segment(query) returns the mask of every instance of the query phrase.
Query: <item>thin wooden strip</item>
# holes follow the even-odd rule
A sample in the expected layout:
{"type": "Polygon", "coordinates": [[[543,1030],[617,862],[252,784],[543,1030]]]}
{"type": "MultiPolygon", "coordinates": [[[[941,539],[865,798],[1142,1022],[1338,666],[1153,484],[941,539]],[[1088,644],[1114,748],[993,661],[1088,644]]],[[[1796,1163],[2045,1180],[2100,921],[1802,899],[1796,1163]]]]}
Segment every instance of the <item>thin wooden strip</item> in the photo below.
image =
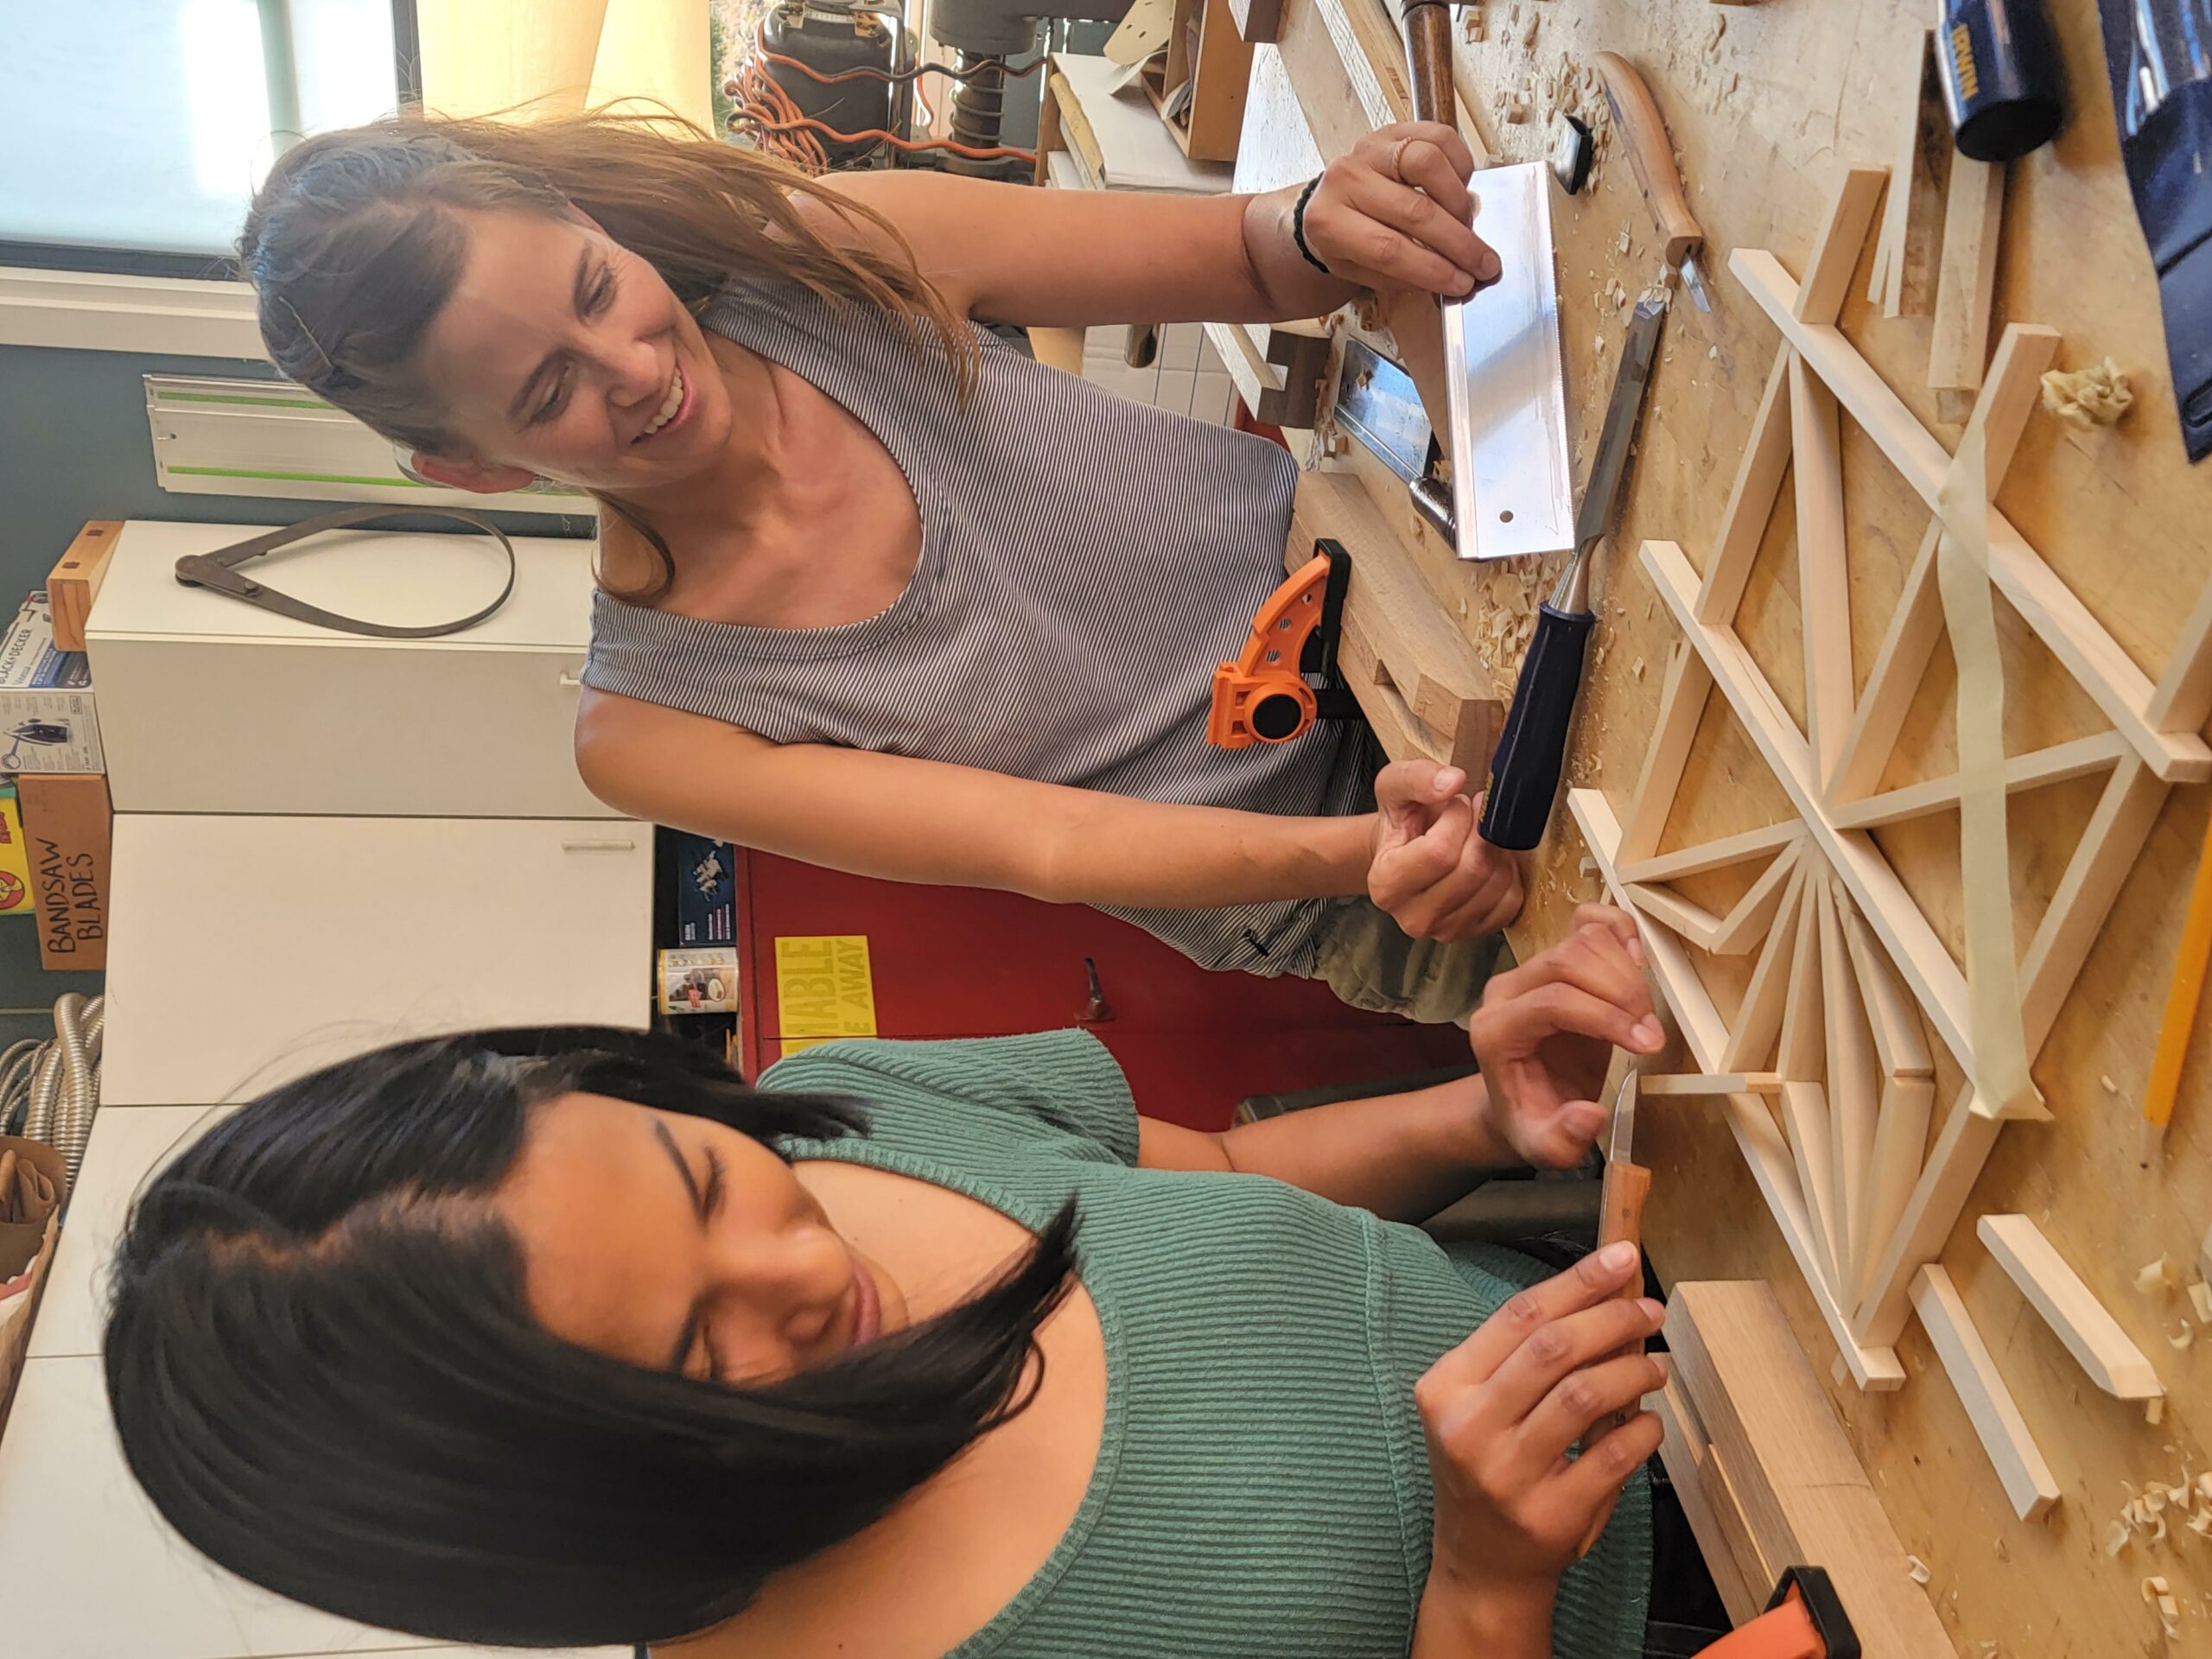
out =
{"type": "Polygon", "coordinates": [[[2105,1307],[2027,1216],[1984,1214],[1977,1221],[1976,1232],[1991,1254],[2099,1388],[2120,1399],[2145,1399],[2163,1395],[2163,1388],[2150,1361],[2120,1328],[2105,1307]]]}
{"type": "Polygon", "coordinates": [[[1851,1295],[1854,1306],[1863,1301],[1873,1285],[1879,1265],[1897,1232],[1922,1171],[1935,1093],[1933,1077],[1891,1076],[1884,1080],[1871,1160],[1865,1234],[1866,1244],[1851,1295]]]}
{"type": "Polygon", "coordinates": [[[1746,953],[1770,929],[1779,906],[1785,898],[1790,875],[1797,865],[1796,847],[1785,848],[1722,921],[1711,949],[1718,956],[1736,956],[1746,953]]]}
{"type": "Polygon", "coordinates": [[[1847,950],[1841,914],[1832,884],[1825,882],[1821,933],[1827,1090],[1845,1249],[1841,1282],[1847,1290],[1856,1287],[1870,1251],[1872,1175],[1879,1109],[1879,1076],[1862,991],[1847,950]]]}
{"type": "Polygon", "coordinates": [[[1733,711],[1803,818],[1820,852],[1844,879],[1856,905],[1900,968],[1938,1035],[1970,1072],[1974,1060],[1967,1028],[1967,987],[1957,965],[1869,836],[1859,831],[1839,831],[1827,818],[1813,784],[1805,741],[1734,633],[1696,624],[1689,611],[1696,582],[1677,545],[1655,541],[1643,543],[1641,555],[1656,588],[1707,661],[1733,711]]]}
{"type": "Polygon", "coordinates": [[[2133,869],[2171,788],[2133,753],[2117,765],[2020,963],[2023,1031],[2031,1057],[2039,1052],[2129,872],[2133,869]]]}
{"type": "Polygon", "coordinates": [[[1792,437],[1789,385],[1795,353],[1786,345],[1775,359],[1721,520],[1696,601],[1695,613],[1700,620],[1720,626],[1732,625],[1778,495],[1781,480],[1791,460],[1792,437]]]}
{"type": "Polygon", "coordinates": [[[1796,933],[1802,922],[1805,861],[1800,859],[1789,875],[1775,923],[1766,938],[1735,1022],[1719,1054],[1720,1066],[1732,1070],[1764,1065],[1775,1057],[1787,1001],[1796,933]]]}
{"type": "Polygon", "coordinates": [[[1855,802],[1878,788],[1942,632],[1942,616],[1934,574],[1941,524],[1932,521],[1901,587],[1900,594],[1844,738],[1840,755],[1827,783],[1830,801],[1839,804],[1855,802]]]}
{"type": "Polygon", "coordinates": [[[1707,911],[1662,888],[1636,883],[1626,883],[1624,889],[1631,905],[1700,950],[1710,950],[1720,927],[1719,920],[1707,911]]]}
{"type": "Polygon", "coordinates": [[[1946,527],[1939,543],[1936,575],[1958,678],[1955,721],[1960,765],[1961,875],[1974,1077],[1980,1095],[1977,1108],[1997,1116],[2044,1119],[2050,1116],[2030,1076],[2013,925],[2004,738],[2005,683],[1988,561],[1986,422],[1971,421],[1938,503],[1946,527]]]}
{"type": "Polygon", "coordinates": [[[1739,1509],[1722,1518],[1723,1506],[1708,1498],[1705,1467],[1708,1446],[1698,1437],[1702,1431],[1693,1427],[1694,1412],[1671,1382],[1646,1399],[1662,1425],[1661,1456],[1694,1537],[1732,1624],[1740,1625],[1757,1617],[1765,1605],[1768,1590],[1751,1591],[1738,1562],[1736,1537],[1749,1538],[1739,1509]]]}
{"type": "Polygon", "coordinates": [[[2017,1516],[2024,1520],[2038,1519],[2050,1510],[2060,1497],[2059,1487],[1947,1271],[1933,1262],[1918,1271],[1911,1294],[1916,1311],[1997,1472],[2017,1516]]]}
{"type": "Polygon", "coordinates": [[[1905,99],[1893,118],[1895,138],[1888,194],[1877,240],[1875,282],[1870,287],[1868,300],[1879,305],[1885,318],[1924,315],[1929,298],[1926,238],[1914,237],[1915,223],[1933,214],[1933,174],[1922,156],[1922,105],[1933,54],[1932,35],[1921,29],[1916,71],[1907,79],[1905,99]]]}
{"type": "Polygon", "coordinates": [[[1781,1118],[1796,1167],[1822,1245],[1826,1282],[1839,1292],[1847,1285],[1843,1198],[1833,1154],[1831,1113],[1825,1090],[1819,1083],[1787,1080],[1780,1096],[1781,1118]]]}
{"type": "Polygon", "coordinates": [[[1846,906],[1842,912],[1846,938],[1869,1015],[1880,1067],[1889,1077],[1931,1077],[1933,1065],[1918,1008],[1898,978],[1893,966],[1855,912],[1846,906]]]}
{"type": "Polygon", "coordinates": [[[1623,842],[1629,864],[1647,861],[1658,846],[1713,687],[1713,678],[1702,658],[1686,641],[1678,641],[1669,663],[1656,726],[1629,807],[1623,842]]]}
{"type": "Polygon", "coordinates": [[[1838,317],[1889,173],[1885,167],[1854,166],[1848,168],[1837,188],[1807,263],[1795,311],[1800,321],[1833,326],[1838,317]]]}
{"type": "Polygon", "coordinates": [[[1777,1095],[1783,1081],[1779,1072],[1754,1072],[1662,1074],[1639,1072],[1637,1087],[1639,1095],[1658,1096],[1685,1096],[1705,1097],[1736,1093],[1777,1095]]]}
{"type": "Polygon", "coordinates": [[[1910,1284],[1918,1268],[1939,1255],[1958,1218],[1996,1141],[2002,1122],[1973,1112],[1974,1090],[1968,1084],[1953,1100],[1916,1182],[1849,1325],[1857,1341],[1885,1345],[1894,1344],[1910,1313],[1910,1284]]]}
{"type": "MultiPolygon", "coordinates": [[[[1820,1274],[1818,1246],[1783,1135],[1759,1096],[1726,1096],[1724,1111],[1729,1128],[1857,1387],[1868,1391],[1891,1391],[1903,1385],[1904,1370],[1891,1344],[1865,1344],[1852,1337],[1847,1308],[1820,1274]]],[[[1650,973],[1697,1065],[1712,1071],[1739,1069],[1719,1060],[1729,1036],[1727,1027],[1678,940],[1662,929],[1647,926],[1643,931],[1650,973]]],[[[1617,901],[1624,892],[1616,861],[1621,831],[1610,804],[1598,790],[1570,791],[1569,807],[1617,901]]]]}
{"type": "Polygon", "coordinates": [[[1623,861],[1621,870],[1624,880],[1640,882],[1662,882],[1743,863],[1786,849],[1802,837],[1802,825],[1794,819],[1662,855],[1623,861]]]}
{"type": "Polygon", "coordinates": [[[1839,406],[1833,394],[1815,380],[1801,358],[1790,365],[1790,395],[1802,644],[1804,661],[1807,741],[1823,800],[1841,753],[1855,691],[1851,639],[1851,609],[1846,550],[1839,406]]]}
{"type": "MultiPolygon", "coordinates": [[[[2147,762],[2168,782],[2212,779],[2212,747],[2195,734],[2156,730],[2145,714],[2153,690],[2146,676],[2000,512],[1991,512],[1988,530],[1992,575],[2001,592],[2147,762]]],[[[1811,368],[1932,510],[1950,465],[1942,448],[1839,331],[1798,322],[1791,314],[1796,286],[1774,257],[1764,250],[1737,249],[1730,257],[1731,270],[1811,368]]]]}
{"type": "MultiPolygon", "coordinates": [[[[2003,765],[2003,787],[2009,797],[2107,769],[2132,751],[2116,731],[2095,734],[2007,759],[2003,765]]],[[[1955,805],[1961,798],[1960,774],[1953,773],[1832,808],[1832,818],[1840,829],[1866,830],[1920,817],[1955,805]]]]}

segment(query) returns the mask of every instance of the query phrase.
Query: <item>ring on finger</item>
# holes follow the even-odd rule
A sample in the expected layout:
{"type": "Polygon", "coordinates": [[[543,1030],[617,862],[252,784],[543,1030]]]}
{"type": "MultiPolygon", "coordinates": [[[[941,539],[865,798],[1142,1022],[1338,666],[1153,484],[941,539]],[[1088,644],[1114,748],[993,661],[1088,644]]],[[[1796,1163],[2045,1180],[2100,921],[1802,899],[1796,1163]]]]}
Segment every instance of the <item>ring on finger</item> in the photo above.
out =
{"type": "Polygon", "coordinates": [[[1402,137],[1397,142],[1393,152],[1391,175],[1397,182],[1405,182],[1402,167],[1403,152],[1412,141],[1411,137],[1402,137]]]}

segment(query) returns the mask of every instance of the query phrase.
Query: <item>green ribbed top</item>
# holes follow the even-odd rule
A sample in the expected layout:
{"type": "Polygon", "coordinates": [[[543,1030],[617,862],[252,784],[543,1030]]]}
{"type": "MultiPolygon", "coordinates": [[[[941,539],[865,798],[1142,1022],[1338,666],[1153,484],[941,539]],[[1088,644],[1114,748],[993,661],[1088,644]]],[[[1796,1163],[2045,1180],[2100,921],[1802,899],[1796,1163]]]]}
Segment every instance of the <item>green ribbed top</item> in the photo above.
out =
{"type": "MultiPolygon", "coordinates": [[[[868,1140],[798,1146],[798,1155],[872,1165],[960,1192],[1037,1230],[1071,1193],[1080,1198],[1079,1268],[1103,1326],[1109,1376],[1104,1432],[1090,1484],[1073,1523],[1035,1578],[951,1659],[1095,1659],[1198,1655],[1229,1659],[1397,1659],[1408,1652],[1431,1548],[1432,1489],[1411,1388],[1426,1368],[1543,1269],[1531,1260],[1486,1246],[1442,1248],[1420,1231],[1262,1178],[1137,1169],[1138,1116],[1120,1069],[1093,1037],[1074,1031],[1014,1038],[926,1043],[841,1042],[804,1052],[771,1069],[764,1087],[856,1096],[874,1111],[868,1140]]],[[[1651,1560],[1649,1492],[1639,1473],[1592,1553],[1566,1575],[1560,1597],[1554,1652],[1568,1659],[1631,1659],[1641,1651],[1651,1560]]]]}

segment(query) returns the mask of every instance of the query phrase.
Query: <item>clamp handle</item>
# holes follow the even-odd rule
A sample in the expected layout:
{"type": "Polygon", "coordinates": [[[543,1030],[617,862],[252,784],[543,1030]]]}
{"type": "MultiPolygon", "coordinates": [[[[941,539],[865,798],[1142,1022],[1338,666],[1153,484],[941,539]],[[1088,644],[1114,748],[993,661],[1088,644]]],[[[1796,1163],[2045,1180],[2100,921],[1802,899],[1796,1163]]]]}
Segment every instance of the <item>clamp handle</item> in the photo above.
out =
{"type": "Polygon", "coordinates": [[[1334,625],[1336,607],[1329,602],[1335,564],[1327,550],[1318,550],[1313,558],[1285,581],[1259,609],[1236,662],[1220,664],[1213,677],[1207,736],[1215,746],[1231,749],[1292,741],[1310,728],[1319,713],[1319,698],[1301,671],[1308,643],[1325,623],[1334,625]]]}

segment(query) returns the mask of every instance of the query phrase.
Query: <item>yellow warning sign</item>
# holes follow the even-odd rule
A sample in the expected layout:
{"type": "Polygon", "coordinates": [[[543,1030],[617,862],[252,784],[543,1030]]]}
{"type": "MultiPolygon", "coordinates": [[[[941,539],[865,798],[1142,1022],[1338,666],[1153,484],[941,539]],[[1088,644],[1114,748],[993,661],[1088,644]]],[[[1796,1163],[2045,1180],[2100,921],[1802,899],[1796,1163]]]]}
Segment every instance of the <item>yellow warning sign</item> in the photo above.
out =
{"type": "Polygon", "coordinates": [[[783,1052],[785,1055],[828,1039],[876,1036],[878,1027],[868,937],[864,936],[785,936],[775,939],[776,982],[783,1052]]]}

